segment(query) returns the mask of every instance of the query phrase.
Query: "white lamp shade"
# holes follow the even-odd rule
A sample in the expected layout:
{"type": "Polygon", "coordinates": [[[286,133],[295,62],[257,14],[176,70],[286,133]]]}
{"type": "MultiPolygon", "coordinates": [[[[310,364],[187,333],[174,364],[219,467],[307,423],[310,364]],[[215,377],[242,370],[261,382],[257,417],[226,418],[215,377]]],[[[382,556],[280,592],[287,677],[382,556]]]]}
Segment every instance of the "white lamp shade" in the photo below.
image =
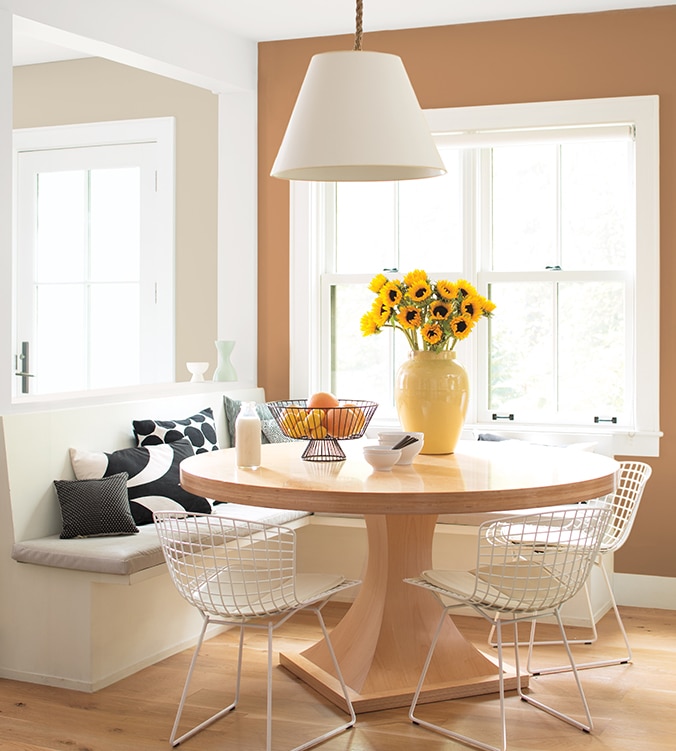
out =
{"type": "Polygon", "coordinates": [[[271,173],[275,177],[292,180],[329,181],[390,181],[430,177],[445,174],[445,168],[400,58],[392,54],[358,51],[339,51],[319,54],[312,58],[271,173]]]}

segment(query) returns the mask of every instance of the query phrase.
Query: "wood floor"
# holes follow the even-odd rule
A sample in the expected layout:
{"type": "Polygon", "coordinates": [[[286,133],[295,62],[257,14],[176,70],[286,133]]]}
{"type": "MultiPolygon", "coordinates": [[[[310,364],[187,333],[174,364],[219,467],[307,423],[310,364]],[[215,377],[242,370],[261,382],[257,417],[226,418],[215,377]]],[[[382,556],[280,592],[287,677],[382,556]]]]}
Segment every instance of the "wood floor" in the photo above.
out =
{"type": "MultiPolygon", "coordinates": [[[[634,664],[581,671],[595,725],[593,734],[585,734],[510,696],[508,700],[508,740],[510,751],[672,751],[676,746],[676,611],[623,608],[622,612],[634,652],[634,664]]],[[[191,652],[183,652],[96,693],[87,694],[0,679],[0,751],[168,751],[168,738],[191,652]]],[[[238,709],[181,746],[187,751],[264,750],[265,644],[257,634],[247,640],[243,694],[238,709]]],[[[408,722],[405,709],[361,714],[356,727],[318,747],[326,751],[407,751],[424,747],[428,751],[465,748],[408,722]]],[[[321,732],[326,723],[342,721],[343,715],[278,666],[275,670],[275,722],[273,726],[273,749],[288,749],[321,732]]],[[[194,724],[230,700],[228,680],[235,666],[236,641],[227,633],[206,643],[184,719],[194,724]]],[[[461,733],[482,733],[486,742],[497,743],[497,702],[491,696],[423,706],[419,714],[436,722],[451,722],[461,733]]],[[[570,673],[531,678],[531,692],[573,714],[579,713],[570,673]]],[[[276,646],[286,650],[301,649],[317,638],[316,622],[301,615],[278,631],[276,646]]],[[[619,654],[621,647],[611,615],[600,622],[600,638],[596,645],[575,647],[579,660],[619,654]]],[[[480,618],[457,618],[456,622],[469,637],[484,648],[488,629],[480,618]]],[[[559,664],[560,648],[543,646],[538,652],[543,664],[559,664]]],[[[329,624],[341,613],[338,605],[326,614],[329,624]]]]}

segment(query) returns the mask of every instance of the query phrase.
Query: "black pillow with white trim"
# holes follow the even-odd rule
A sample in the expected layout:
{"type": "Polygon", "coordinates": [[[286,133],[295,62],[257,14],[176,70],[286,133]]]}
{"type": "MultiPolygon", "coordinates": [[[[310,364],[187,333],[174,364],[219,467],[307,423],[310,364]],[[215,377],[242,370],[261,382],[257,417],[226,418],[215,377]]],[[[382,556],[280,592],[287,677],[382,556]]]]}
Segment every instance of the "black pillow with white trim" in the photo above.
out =
{"type": "Polygon", "coordinates": [[[128,475],[125,471],[102,479],[72,480],[55,480],[54,484],[61,511],[62,523],[61,539],[70,539],[78,537],[86,537],[128,535],[139,532],[131,513],[127,490],[128,475]]]}
{"type": "Polygon", "coordinates": [[[200,513],[211,513],[211,506],[206,499],[185,491],[179,484],[179,465],[184,459],[194,455],[193,447],[187,437],[172,443],[123,449],[112,452],[91,452],[70,448],[70,459],[77,479],[98,479],[122,472],[128,473],[127,490],[131,512],[136,525],[153,524],[153,512],[157,510],[184,510],[200,513]]]}

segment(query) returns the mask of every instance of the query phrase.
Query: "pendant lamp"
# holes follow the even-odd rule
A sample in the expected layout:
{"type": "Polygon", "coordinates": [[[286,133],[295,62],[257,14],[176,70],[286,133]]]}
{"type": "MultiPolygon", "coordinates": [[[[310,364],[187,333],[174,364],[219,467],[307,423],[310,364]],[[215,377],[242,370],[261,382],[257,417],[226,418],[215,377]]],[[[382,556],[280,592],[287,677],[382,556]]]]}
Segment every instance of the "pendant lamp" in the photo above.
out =
{"type": "Polygon", "coordinates": [[[291,180],[322,181],[394,181],[439,176],[446,171],[401,60],[397,55],[361,51],[363,0],[357,0],[356,28],[354,49],[317,54],[312,58],[271,173],[273,177],[291,180]]]}

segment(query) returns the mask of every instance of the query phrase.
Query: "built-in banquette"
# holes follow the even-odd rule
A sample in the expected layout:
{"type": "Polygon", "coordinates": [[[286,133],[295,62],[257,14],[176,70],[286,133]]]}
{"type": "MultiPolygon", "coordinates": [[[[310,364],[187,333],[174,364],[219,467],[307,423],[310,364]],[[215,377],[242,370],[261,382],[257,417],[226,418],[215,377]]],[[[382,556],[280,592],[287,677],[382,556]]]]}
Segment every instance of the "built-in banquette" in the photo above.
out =
{"type": "MultiPolygon", "coordinates": [[[[134,535],[60,539],[62,519],[53,480],[75,479],[69,451],[112,452],[136,446],[133,421],[164,421],[184,419],[211,407],[220,449],[230,447],[230,425],[223,400],[264,402],[264,390],[259,388],[227,389],[225,384],[207,382],[174,384],[149,397],[57,409],[19,412],[0,416],[0,588],[3,605],[0,615],[0,676],[8,678],[93,692],[195,643],[201,624],[198,613],[179,597],[170,580],[153,525],[142,525],[134,535]]],[[[338,571],[351,578],[360,578],[368,548],[363,519],[346,516],[314,515],[227,504],[228,515],[293,524],[298,534],[298,568],[303,571],[338,571]]],[[[435,556],[447,566],[471,564],[475,548],[475,519],[448,516],[440,520],[435,538],[435,556]]],[[[584,607],[569,608],[568,623],[585,622],[584,607]]],[[[597,620],[607,609],[608,602],[593,602],[597,620]]]]}

